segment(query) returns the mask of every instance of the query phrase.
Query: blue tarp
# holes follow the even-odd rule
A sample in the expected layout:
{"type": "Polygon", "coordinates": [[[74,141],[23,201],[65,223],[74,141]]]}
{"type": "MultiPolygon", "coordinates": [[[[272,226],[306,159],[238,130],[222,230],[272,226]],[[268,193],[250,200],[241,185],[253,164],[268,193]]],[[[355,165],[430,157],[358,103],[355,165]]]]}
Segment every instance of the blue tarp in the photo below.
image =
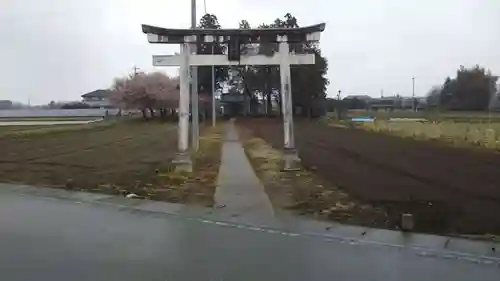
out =
{"type": "Polygon", "coordinates": [[[353,122],[368,123],[372,123],[376,120],[374,118],[368,117],[354,117],[356,118],[351,118],[352,123],[353,122]]]}

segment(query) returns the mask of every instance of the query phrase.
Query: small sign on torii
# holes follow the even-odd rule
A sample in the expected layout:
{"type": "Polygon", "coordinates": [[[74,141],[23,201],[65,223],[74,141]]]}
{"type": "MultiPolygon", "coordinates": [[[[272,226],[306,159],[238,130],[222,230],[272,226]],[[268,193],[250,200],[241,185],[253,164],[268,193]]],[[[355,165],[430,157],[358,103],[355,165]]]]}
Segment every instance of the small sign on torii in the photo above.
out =
{"type": "Polygon", "coordinates": [[[153,55],[153,66],[180,66],[179,76],[180,80],[178,156],[175,162],[191,170],[191,162],[187,153],[189,132],[189,66],[214,66],[265,65],[280,65],[281,92],[284,127],[284,149],[285,153],[284,164],[284,170],[296,170],[299,159],[296,152],[294,139],[290,65],[315,64],[315,54],[291,54],[289,48],[289,43],[302,43],[319,41],[321,32],[324,31],[326,24],[321,24],[298,28],[233,29],[171,29],[142,25],[142,31],[146,34],[150,43],[167,44],[181,44],[181,54],[171,55],[153,55]],[[240,45],[250,43],[279,43],[279,51],[271,56],[261,55],[241,55],[240,45]],[[196,44],[202,42],[211,43],[215,42],[228,44],[228,55],[212,54],[190,54],[189,44],[196,44]]]}

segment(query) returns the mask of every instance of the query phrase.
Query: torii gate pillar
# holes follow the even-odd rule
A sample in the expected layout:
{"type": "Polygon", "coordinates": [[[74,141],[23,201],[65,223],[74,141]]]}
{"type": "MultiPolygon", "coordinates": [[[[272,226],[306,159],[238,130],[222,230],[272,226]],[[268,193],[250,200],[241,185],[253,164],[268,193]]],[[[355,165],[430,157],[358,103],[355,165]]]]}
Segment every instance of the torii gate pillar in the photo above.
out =
{"type": "MultiPolygon", "coordinates": [[[[242,65],[280,65],[281,90],[284,131],[284,161],[283,169],[288,171],[298,169],[300,161],[295,147],[293,121],[293,106],[291,92],[291,79],[290,64],[314,64],[315,54],[290,54],[289,42],[300,43],[319,41],[320,33],[325,29],[325,23],[313,26],[298,28],[242,29],[168,29],[144,25],[142,26],[143,32],[147,34],[149,43],[181,44],[181,54],[172,56],[153,56],[153,66],[180,66],[180,82],[178,156],[175,162],[185,169],[191,170],[191,162],[187,151],[188,147],[189,105],[189,66],[242,65]],[[228,55],[190,55],[189,50],[189,44],[202,43],[228,43],[228,55]],[[279,50],[277,54],[271,55],[240,55],[240,44],[255,43],[273,43],[279,43],[279,50]]],[[[198,113],[193,111],[193,115],[198,113]]]]}
{"type": "MultiPolygon", "coordinates": [[[[180,64],[179,75],[179,89],[180,95],[179,100],[178,123],[178,152],[174,161],[178,169],[184,170],[190,172],[192,171],[192,165],[188,150],[189,136],[189,118],[190,114],[189,110],[190,104],[190,76],[189,61],[190,47],[188,43],[183,43],[180,47],[180,55],[182,59],[182,63],[180,64]]],[[[194,112],[193,114],[193,120],[195,117],[194,112]]]]}
{"type": "Polygon", "coordinates": [[[300,169],[299,168],[300,157],[299,159],[295,146],[294,128],[293,119],[293,106],[291,92],[291,80],[290,61],[289,46],[287,36],[279,36],[278,39],[279,45],[280,67],[280,79],[281,89],[280,89],[282,101],[283,124],[284,132],[284,149],[283,170],[288,171],[300,169]]]}

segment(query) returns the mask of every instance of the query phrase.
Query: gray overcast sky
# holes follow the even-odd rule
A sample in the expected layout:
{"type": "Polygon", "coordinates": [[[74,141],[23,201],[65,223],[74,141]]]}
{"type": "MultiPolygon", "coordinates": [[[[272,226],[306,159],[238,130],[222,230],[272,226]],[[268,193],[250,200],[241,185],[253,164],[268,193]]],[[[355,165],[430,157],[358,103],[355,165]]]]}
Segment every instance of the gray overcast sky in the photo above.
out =
{"type": "MultiPolygon", "coordinates": [[[[327,94],[334,96],[339,88],[344,94],[363,93],[378,96],[382,87],[386,95],[398,92],[403,95],[411,95],[411,76],[416,77],[418,95],[424,95],[430,86],[442,83],[446,75],[453,75],[460,65],[471,66],[477,63],[489,68],[496,74],[500,74],[500,0],[306,0],[207,0],[208,13],[215,13],[224,27],[236,27],[239,20],[246,19],[253,25],[271,21],[289,12],[298,18],[300,25],[327,22],[327,28],[322,37],[321,47],[329,62],[329,76],[331,83],[327,94]]],[[[0,0],[0,36],[1,40],[0,59],[0,98],[39,104],[55,100],[65,101],[78,100],[80,95],[93,90],[110,86],[114,77],[130,73],[134,64],[145,71],[152,70],[151,54],[170,54],[178,50],[178,46],[149,45],[140,27],[141,23],[177,28],[189,27],[190,21],[190,1],[182,0],[0,0]]],[[[198,15],[203,15],[203,0],[198,0],[198,15]]],[[[175,69],[169,69],[169,73],[176,73],[175,69]]]]}

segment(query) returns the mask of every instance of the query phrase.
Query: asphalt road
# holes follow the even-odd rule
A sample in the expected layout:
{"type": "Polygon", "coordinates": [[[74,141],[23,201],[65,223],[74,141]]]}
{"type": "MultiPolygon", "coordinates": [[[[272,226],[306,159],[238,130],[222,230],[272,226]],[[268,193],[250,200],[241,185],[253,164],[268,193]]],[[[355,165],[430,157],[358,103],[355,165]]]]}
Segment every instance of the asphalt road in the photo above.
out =
{"type": "Polygon", "coordinates": [[[386,281],[397,280],[454,280],[500,280],[500,264],[494,261],[482,262],[460,259],[449,259],[406,248],[369,244],[347,243],[343,240],[334,240],[308,235],[298,235],[284,231],[256,228],[247,226],[141,211],[131,208],[58,199],[12,193],[0,193],[0,280],[93,280],[121,280],[162,280],[302,280],[382,280],[386,281]]]}

